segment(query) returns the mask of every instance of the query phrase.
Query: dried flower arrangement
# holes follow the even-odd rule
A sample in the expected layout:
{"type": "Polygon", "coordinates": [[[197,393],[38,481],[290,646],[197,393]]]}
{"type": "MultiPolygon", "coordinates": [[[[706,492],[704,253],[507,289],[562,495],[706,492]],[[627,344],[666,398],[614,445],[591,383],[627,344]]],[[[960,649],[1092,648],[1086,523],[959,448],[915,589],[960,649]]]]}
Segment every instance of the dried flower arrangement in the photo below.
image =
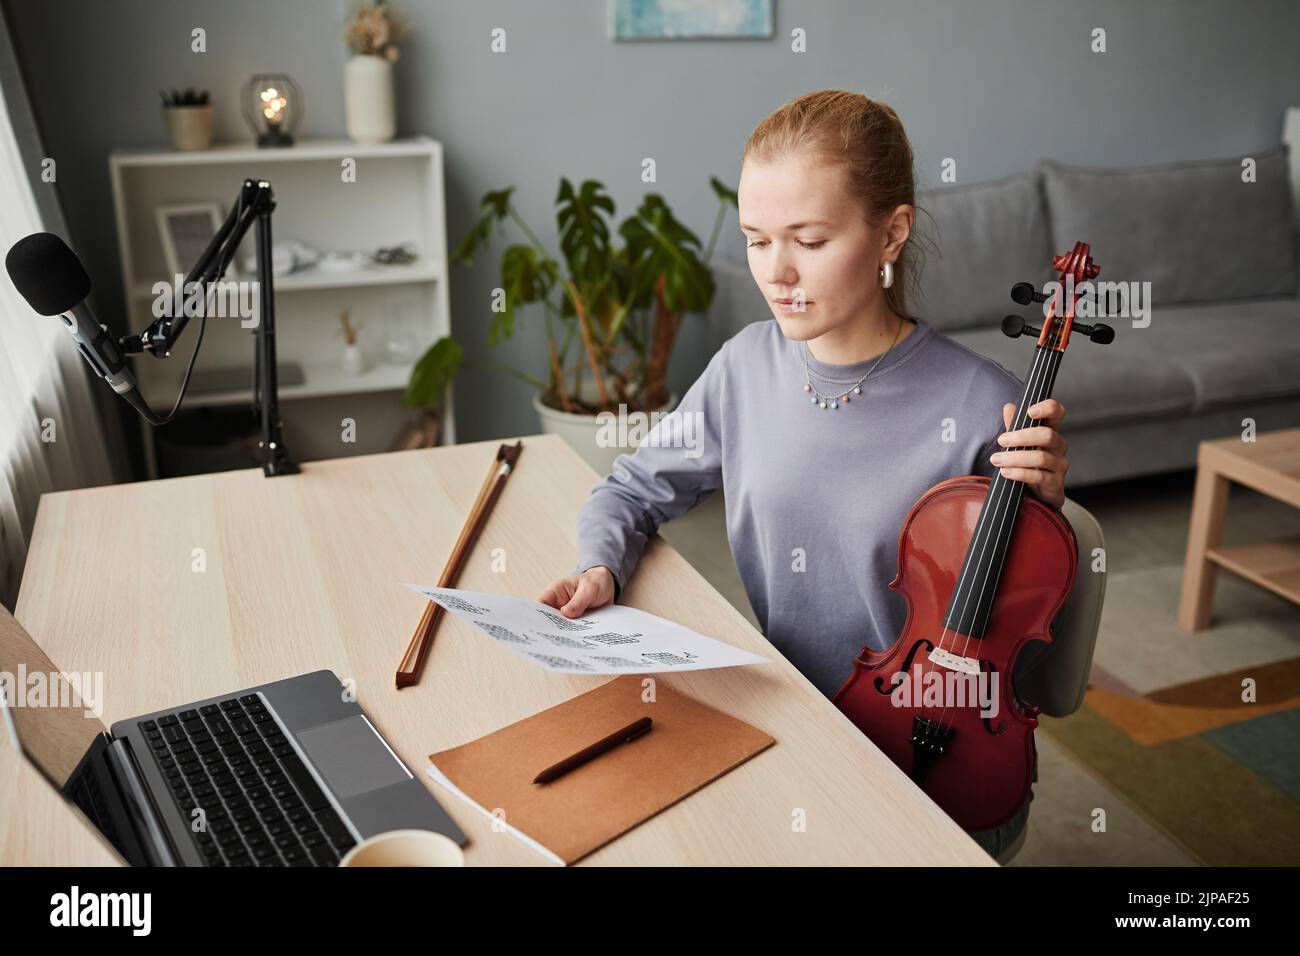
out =
{"type": "Polygon", "coordinates": [[[384,0],[378,0],[371,6],[361,6],[356,10],[347,26],[344,37],[346,43],[354,54],[382,57],[390,62],[396,61],[399,55],[398,45],[407,34],[407,27],[390,9],[384,0]]]}
{"type": "Polygon", "coordinates": [[[341,311],[339,318],[343,337],[348,346],[353,346],[357,344],[358,336],[361,324],[354,325],[350,320],[350,314],[348,308],[341,311]]]}

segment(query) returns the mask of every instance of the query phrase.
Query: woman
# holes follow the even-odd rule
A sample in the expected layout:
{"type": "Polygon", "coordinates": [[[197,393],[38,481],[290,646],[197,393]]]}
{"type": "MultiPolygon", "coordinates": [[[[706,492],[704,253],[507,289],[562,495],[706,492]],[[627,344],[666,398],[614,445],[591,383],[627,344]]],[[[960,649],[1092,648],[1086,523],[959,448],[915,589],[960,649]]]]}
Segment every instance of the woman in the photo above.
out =
{"type": "MultiPolygon", "coordinates": [[[[1057,432],[1066,410],[1051,398],[1028,409],[1043,425],[1007,433],[1025,384],[994,362],[954,342],[909,312],[905,289],[915,284],[914,246],[915,185],[911,147],[895,111],[860,94],[823,90],[794,99],[760,123],[746,143],[738,192],[740,220],[753,279],[769,301],[774,319],[754,322],[725,342],[673,412],[659,424],[660,436],[617,458],[613,473],[597,485],[579,517],[577,567],[537,598],[572,618],[617,599],[656,528],[724,487],[729,541],[753,609],[767,639],[829,698],[840,688],[862,646],[884,649],[897,640],[906,619],[905,601],[887,587],[897,572],[897,539],[908,510],[927,488],[952,476],[1004,472],[1056,509],[1063,503],[1067,445],[1057,432]]],[[[1014,840],[1027,818],[1029,801],[1011,822],[972,836],[994,856],[1014,840]]]]}

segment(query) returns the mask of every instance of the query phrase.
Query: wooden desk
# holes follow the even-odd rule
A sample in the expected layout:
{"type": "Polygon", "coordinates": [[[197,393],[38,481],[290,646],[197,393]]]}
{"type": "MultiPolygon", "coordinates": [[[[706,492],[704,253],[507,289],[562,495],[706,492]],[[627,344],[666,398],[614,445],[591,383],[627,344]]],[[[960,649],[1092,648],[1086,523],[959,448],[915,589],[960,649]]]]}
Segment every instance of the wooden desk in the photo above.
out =
{"type": "MultiPolygon", "coordinates": [[[[397,692],[392,676],[426,600],[400,585],[404,582],[434,584],[499,443],[489,442],[305,464],[302,475],[265,479],[259,469],[48,494],[41,501],[15,616],[63,670],[104,671],[104,723],[325,667],[356,682],[357,697],[403,760],[422,775],[430,753],[468,741],[611,679],[555,675],[521,660],[450,615],[444,617],[420,685],[397,692]],[[207,570],[193,570],[201,553],[207,570]]],[[[666,677],[673,687],[754,724],[775,737],[778,744],[583,861],[625,865],[821,864],[995,865],[990,858],[781,656],[665,541],[655,538],[620,600],[773,659],[771,664],[666,677]]],[[[458,583],[463,588],[533,597],[575,562],[577,514],[597,476],[558,436],[528,436],[520,461],[458,583]]],[[[7,746],[0,746],[0,864],[95,864],[111,860],[69,812],[7,746]]],[[[466,857],[471,865],[540,864],[544,858],[432,783],[431,790],[471,838],[466,857]]]]}

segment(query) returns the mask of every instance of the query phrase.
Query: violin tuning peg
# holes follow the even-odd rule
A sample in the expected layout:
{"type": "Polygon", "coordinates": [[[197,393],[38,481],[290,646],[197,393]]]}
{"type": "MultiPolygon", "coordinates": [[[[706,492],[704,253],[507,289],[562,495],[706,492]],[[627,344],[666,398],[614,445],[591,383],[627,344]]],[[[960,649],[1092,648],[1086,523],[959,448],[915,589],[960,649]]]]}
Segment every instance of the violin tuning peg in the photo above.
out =
{"type": "Polygon", "coordinates": [[[1010,296],[1018,305],[1028,305],[1035,302],[1045,302],[1048,297],[1044,294],[1036,291],[1033,285],[1027,282],[1019,282],[1012,287],[1010,296]]]}
{"type": "Polygon", "coordinates": [[[1041,333],[1041,329],[1027,323],[1021,316],[1009,314],[1003,318],[1001,325],[1002,332],[1009,337],[1016,337],[1026,334],[1037,336],[1041,333]]]}
{"type": "Polygon", "coordinates": [[[1090,325],[1075,321],[1073,328],[1079,334],[1089,337],[1091,341],[1097,344],[1110,344],[1114,339],[1114,331],[1112,327],[1101,323],[1090,325]]]}
{"type": "Polygon", "coordinates": [[[1110,344],[1114,341],[1114,331],[1112,327],[1101,323],[1096,323],[1091,328],[1088,334],[1091,341],[1097,344],[1103,345],[1110,344]]]}

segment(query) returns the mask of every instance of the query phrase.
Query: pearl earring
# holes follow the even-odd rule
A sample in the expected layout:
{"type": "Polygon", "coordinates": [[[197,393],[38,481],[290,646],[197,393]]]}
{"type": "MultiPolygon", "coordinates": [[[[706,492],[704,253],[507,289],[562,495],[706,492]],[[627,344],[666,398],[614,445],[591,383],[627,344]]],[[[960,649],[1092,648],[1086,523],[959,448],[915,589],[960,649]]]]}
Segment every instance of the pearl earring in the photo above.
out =
{"type": "Polygon", "coordinates": [[[885,262],[880,269],[880,276],[882,280],[882,286],[887,289],[892,286],[894,279],[894,268],[892,262],[885,262]]]}

